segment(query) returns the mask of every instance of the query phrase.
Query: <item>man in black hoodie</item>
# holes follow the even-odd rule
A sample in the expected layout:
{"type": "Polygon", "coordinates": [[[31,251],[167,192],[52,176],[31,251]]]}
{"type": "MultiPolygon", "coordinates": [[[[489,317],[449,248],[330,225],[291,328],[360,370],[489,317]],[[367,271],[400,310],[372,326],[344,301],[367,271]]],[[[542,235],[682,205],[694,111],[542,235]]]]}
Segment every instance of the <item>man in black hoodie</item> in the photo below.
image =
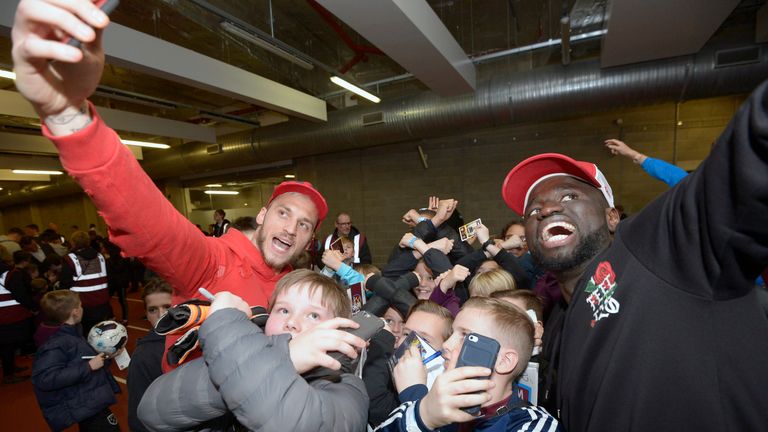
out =
{"type": "Polygon", "coordinates": [[[594,164],[574,160],[561,154],[539,154],[520,163],[508,174],[502,189],[506,204],[526,218],[526,237],[532,253],[542,267],[555,273],[568,304],[559,338],[558,387],[559,413],[568,432],[645,430],[748,431],[768,430],[768,398],[764,397],[768,374],[768,322],[759,307],[753,281],[768,262],[768,147],[768,82],[762,84],[741,108],[699,168],[640,212],[619,224],[610,186],[594,164]]]}

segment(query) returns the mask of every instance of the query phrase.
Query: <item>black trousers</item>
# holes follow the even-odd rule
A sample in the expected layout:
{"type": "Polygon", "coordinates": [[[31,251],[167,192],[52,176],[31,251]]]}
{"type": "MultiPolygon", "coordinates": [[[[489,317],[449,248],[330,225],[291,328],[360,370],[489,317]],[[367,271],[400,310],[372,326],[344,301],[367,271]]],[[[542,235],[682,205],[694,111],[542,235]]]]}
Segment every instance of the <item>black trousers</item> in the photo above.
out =
{"type": "Polygon", "coordinates": [[[105,408],[104,410],[93,416],[78,423],[80,432],[110,432],[114,431],[118,432],[121,430],[118,423],[117,417],[113,414],[109,408],[105,408]]]}

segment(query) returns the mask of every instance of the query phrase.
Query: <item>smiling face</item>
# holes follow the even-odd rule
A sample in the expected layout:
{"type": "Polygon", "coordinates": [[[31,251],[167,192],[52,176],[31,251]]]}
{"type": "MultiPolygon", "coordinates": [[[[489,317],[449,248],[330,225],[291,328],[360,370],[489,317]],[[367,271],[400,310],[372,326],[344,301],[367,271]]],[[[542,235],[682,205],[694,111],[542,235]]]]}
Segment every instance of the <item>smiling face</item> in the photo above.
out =
{"type": "Polygon", "coordinates": [[[322,322],[335,317],[328,307],[324,306],[322,302],[323,294],[322,288],[315,289],[312,293],[307,283],[294,285],[288,288],[276,297],[267,321],[264,332],[268,336],[289,333],[294,336],[313,328],[322,322]]]}
{"type": "Polygon", "coordinates": [[[529,201],[526,206],[526,239],[531,253],[542,268],[555,272],[562,272],[573,269],[588,262],[610,244],[610,235],[618,223],[618,216],[615,209],[609,209],[603,195],[595,188],[574,178],[566,176],[556,176],[541,182],[531,192],[529,201]]]}
{"type": "Polygon", "coordinates": [[[256,243],[266,263],[275,270],[279,271],[296,257],[302,253],[311,239],[318,219],[317,212],[314,204],[307,196],[294,192],[289,192],[276,197],[267,208],[262,208],[256,219],[259,226],[256,236],[256,243]]]}
{"type": "Polygon", "coordinates": [[[417,298],[421,300],[428,300],[430,297],[436,286],[433,276],[425,264],[422,259],[416,266],[415,271],[419,276],[420,280],[419,286],[415,287],[413,291],[417,298]]]}

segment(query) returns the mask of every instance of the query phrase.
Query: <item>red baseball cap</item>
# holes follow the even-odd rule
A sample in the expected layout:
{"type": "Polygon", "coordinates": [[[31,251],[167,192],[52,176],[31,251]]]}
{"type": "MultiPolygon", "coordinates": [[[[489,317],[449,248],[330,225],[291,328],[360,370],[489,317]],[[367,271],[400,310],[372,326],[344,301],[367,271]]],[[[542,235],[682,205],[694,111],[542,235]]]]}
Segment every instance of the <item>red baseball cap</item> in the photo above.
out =
{"type": "Polygon", "coordinates": [[[328,211],[327,203],[321,193],[315,189],[311,183],[302,181],[285,181],[276,186],[267,204],[268,207],[274,199],[283,194],[291,192],[296,192],[305,195],[312,201],[316,208],[318,215],[318,220],[315,229],[319,227],[327,215],[328,211]]]}
{"type": "Polygon", "coordinates": [[[523,215],[531,192],[536,185],[545,179],[556,176],[571,176],[585,181],[601,191],[610,207],[614,207],[613,192],[605,177],[595,164],[588,162],[578,161],[564,155],[555,153],[546,153],[533,156],[521,162],[510,171],[506,177],[502,187],[502,195],[507,206],[517,213],[523,215]]]}

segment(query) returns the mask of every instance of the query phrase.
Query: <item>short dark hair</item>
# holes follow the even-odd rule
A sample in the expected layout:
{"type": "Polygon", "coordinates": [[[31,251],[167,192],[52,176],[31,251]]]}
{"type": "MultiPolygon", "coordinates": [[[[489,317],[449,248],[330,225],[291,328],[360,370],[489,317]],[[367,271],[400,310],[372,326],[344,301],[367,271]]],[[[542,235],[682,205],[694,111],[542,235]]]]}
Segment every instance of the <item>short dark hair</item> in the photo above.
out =
{"type": "Polygon", "coordinates": [[[31,244],[35,241],[33,237],[28,235],[23,235],[20,240],[19,243],[21,247],[31,244]]]}
{"type": "Polygon", "coordinates": [[[29,262],[32,260],[32,256],[29,252],[21,250],[13,252],[13,260],[16,265],[20,264],[23,262],[29,262]]]}
{"type": "Polygon", "coordinates": [[[500,240],[505,238],[506,233],[509,229],[511,227],[515,225],[520,225],[524,227],[525,227],[525,225],[522,219],[514,219],[505,225],[501,231],[499,235],[500,240]]]}
{"type": "Polygon", "coordinates": [[[250,216],[238,217],[232,224],[231,227],[240,231],[253,231],[258,228],[258,224],[255,217],[250,216]]]}
{"type": "Polygon", "coordinates": [[[21,228],[17,227],[13,227],[9,229],[7,233],[12,234],[16,234],[20,236],[24,236],[25,234],[23,230],[21,228]]]}
{"type": "Polygon", "coordinates": [[[159,277],[152,277],[145,283],[142,294],[142,300],[146,301],[146,296],[158,293],[162,293],[173,294],[172,287],[163,279],[159,277]]]}
{"type": "Polygon", "coordinates": [[[219,214],[223,217],[227,216],[226,215],[225,211],[222,209],[218,209],[214,211],[214,214],[219,214]]]}
{"type": "Polygon", "coordinates": [[[38,225],[33,223],[34,224],[29,224],[24,227],[28,228],[33,229],[37,231],[39,231],[39,227],[38,225]]]}

